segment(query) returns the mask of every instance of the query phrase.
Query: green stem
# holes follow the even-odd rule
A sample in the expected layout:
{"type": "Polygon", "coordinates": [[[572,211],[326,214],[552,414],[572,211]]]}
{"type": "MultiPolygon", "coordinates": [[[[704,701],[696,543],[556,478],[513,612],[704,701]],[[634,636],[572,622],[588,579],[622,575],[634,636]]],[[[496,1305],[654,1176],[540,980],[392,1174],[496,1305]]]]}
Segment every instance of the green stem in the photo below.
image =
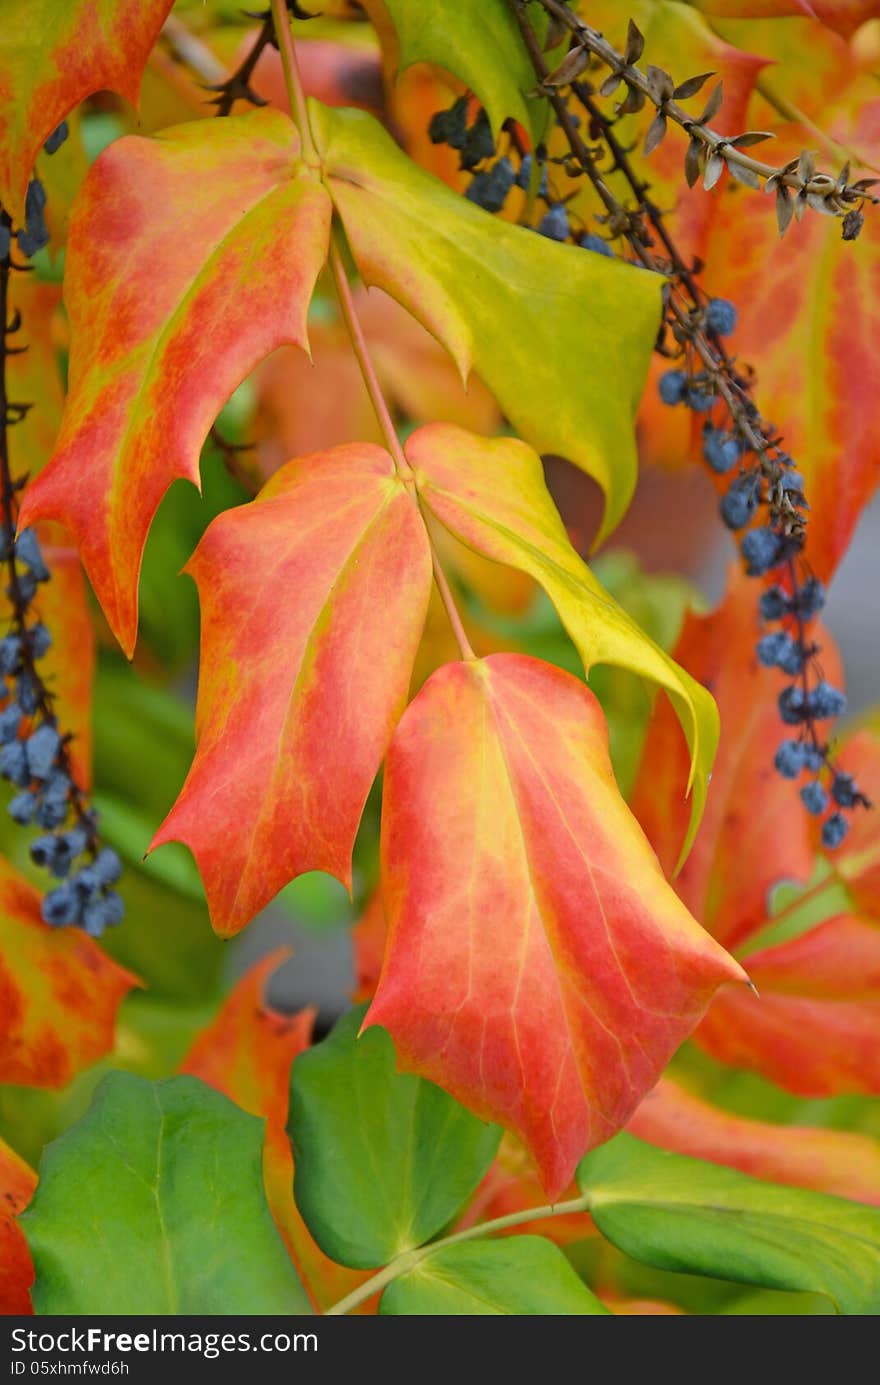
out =
{"type": "Polygon", "coordinates": [[[284,74],[285,83],[291,107],[291,113],[299,131],[306,163],[317,166],[319,162],[310,126],[306,101],[300,74],[285,0],[271,0],[271,11],[284,74]]]}
{"type": "Polygon", "coordinates": [[[344,1315],[383,1289],[390,1283],[442,1248],[480,1238],[494,1232],[548,1217],[587,1212],[589,1205],[588,1195],[584,1195],[566,1202],[522,1210],[466,1229],[435,1241],[420,1248],[403,1252],[358,1288],[327,1310],[326,1315],[344,1315]]]}

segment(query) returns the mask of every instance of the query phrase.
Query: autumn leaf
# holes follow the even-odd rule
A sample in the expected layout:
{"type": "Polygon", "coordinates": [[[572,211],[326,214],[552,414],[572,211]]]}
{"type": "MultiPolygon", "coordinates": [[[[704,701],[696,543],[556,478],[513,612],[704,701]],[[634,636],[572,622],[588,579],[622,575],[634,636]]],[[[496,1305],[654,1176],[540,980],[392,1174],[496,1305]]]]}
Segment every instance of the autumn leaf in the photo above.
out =
{"type": "MultiPolygon", "coordinates": [[[[663,1077],[640,1105],[627,1128],[634,1135],[664,1149],[721,1164],[768,1181],[809,1188],[871,1204],[880,1204],[880,1144],[870,1136],[846,1131],[814,1129],[799,1125],[776,1125],[724,1111],[686,1089],[669,1077],[663,1077]]],[[[752,958],[748,961],[753,976],[752,958]]]]}
{"type": "Polygon", "coordinates": [[[64,396],[63,382],[58,360],[61,287],[59,283],[41,281],[34,274],[22,273],[9,276],[9,316],[20,314],[22,323],[15,344],[27,346],[25,351],[8,356],[5,363],[7,395],[10,401],[31,406],[20,420],[8,432],[9,455],[14,474],[35,477],[51,456],[61,418],[64,396]]]}
{"type": "Polygon", "coordinates": [[[701,930],[675,896],[617,790],[608,756],[605,722],[591,692],[569,674],[521,655],[497,655],[483,661],[450,664],[435,674],[408,709],[393,739],[386,764],[381,853],[389,939],[380,983],[366,1021],[389,1029],[402,1067],[436,1081],[476,1113],[518,1132],[533,1155],[551,1199],[566,1186],[583,1151],[607,1138],[626,1121],[723,981],[746,978],[741,968],[701,930]]]}
{"type": "Polygon", "coordinates": [[[201,1031],[181,1064],[180,1071],[201,1078],[251,1114],[266,1118],[263,1169],[268,1205],[315,1310],[322,1311],[361,1282],[363,1275],[331,1262],[314,1242],[293,1199],[293,1160],[286,1131],[289,1097],[290,1069],[294,1058],[310,1045],[316,1011],[312,1006],[290,1015],[275,1010],[265,996],[266,987],[275,970],[291,955],[290,949],[279,948],[259,961],[237,983],[210,1025],[201,1031]]]}
{"type": "Polygon", "coordinates": [[[472,367],[491,390],[515,430],[538,451],[562,455],[596,479],[607,498],[602,537],[611,531],[629,505],[637,472],[633,423],[659,322],[662,279],[572,246],[565,246],[490,217],[410,162],[376,121],[359,110],[333,110],[310,103],[311,118],[323,160],[324,176],[364,282],[382,288],[414,315],[450,352],[464,381],[472,367]]]}
{"type": "Polygon", "coordinates": [[[625,667],[661,685],[669,695],[684,732],[682,776],[673,791],[681,799],[693,783],[690,818],[681,824],[678,851],[685,854],[699,822],[717,740],[717,716],[711,696],[660,648],[650,640],[599,583],[572,546],[544,482],[541,460],[528,445],[512,438],[483,439],[444,423],[419,428],[406,442],[406,455],[415,472],[420,496],[431,514],[460,540],[486,558],[523,570],[544,587],[589,671],[594,663],[607,663],[625,667]]]}
{"type": "Polygon", "coordinates": [[[847,39],[867,20],[880,14],[876,0],[697,0],[698,7],[714,18],[778,19],[788,17],[814,17],[847,39]]]}
{"type": "Polygon", "coordinates": [[[405,700],[431,586],[431,557],[424,525],[412,496],[396,477],[390,455],[375,446],[343,446],[291,462],[277,472],[254,503],[224,513],[211,524],[187,568],[199,586],[202,620],[196,756],[181,794],[151,845],[183,840],[191,849],[202,873],[214,928],[224,936],[237,932],[293,877],[308,870],[323,869],[350,886],[352,846],[366,798],[405,700]]]}
{"type": "Polygon", "coordinates": [[[81,99],[100,90],[115,91],[136,106],[143,67],[173,0],[6,0],[3,25],[10,41],[5,44],[0,71],[0,200],[17,222],[21,217],[26,189],[40,146],[81,99]]]}
{"type": "Polygon", "coordinates": [[[197,122],[170,129],[154,139],[128,137],[114,142],[95,163],[76,202],[67,254],[65,298],[71,325],[70,389],[56,451],[48,467],[27,490],[22,505],[22,524],[44,517],[61,521],[72,533],[109,624],[128,655],[133,651],[137,626],[137,579],[146,535],[163,494],[177,476],[198,483],[199,449],[222,404],[258,361],[286,341],[307,349],[306,312],[328,244],[330,203],[324,190],[299,159],[299,138],[291,121],[278,111],[260,110],[212,124],[197,122]]]}
{"type": "Polygon", "coordinates": [[[76,928],[52,929],[40,919],[40,893],[0,857],[0,1082],[51,1088],[63,1088],[74,1075],[106,1054],[113,1046],[115,1017],[120,1003],[137,979],[110,959],[94,941],[76,928]]]}
{"type": "Polygon", "coordinates": [[[869,811],[856,811],[852,816],[850,830],[838,851],[825,853],[836,877],[843,882],[854,905],[860,913],[880,923],[880,827],[877,820],[877,807],[880,803],[880,740],[876,726],[867,726],[857,729],[844,740],[834,761],[842,772],[851,774],[873,805],[869,811]]]}
{"type": "Polygon", "coordinates": [[[371,896],[352,931],[352,943],[354,958],[356,982],[351,999],[356,1003],[372,999],[381,971],[387,931],[381,893],[377,888],[371,896]]]}
{"type": "Polygon", "coordinates": [[[0,1138],[0,1316],[31,1314],[30,1288],[34,1276],[30,1253],[24,1236],[16,1221],[16,1216],[28,1205],[37,1181],[35,1172],[0,1138]]]}

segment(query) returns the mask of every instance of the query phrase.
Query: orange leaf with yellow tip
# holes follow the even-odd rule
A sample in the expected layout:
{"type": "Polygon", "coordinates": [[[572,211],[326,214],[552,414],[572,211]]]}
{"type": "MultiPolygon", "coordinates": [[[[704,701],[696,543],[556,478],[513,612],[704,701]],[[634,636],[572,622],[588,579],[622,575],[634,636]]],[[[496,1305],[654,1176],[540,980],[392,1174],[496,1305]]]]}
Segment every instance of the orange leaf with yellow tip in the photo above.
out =
{"type": "Polygon", "coordinates": [[[29,1293],[34,1277],[33,1267],[26,1239],[15,1219],[29,1202],[37,1183],[36,1173],[0,1138],[0,1316],[27,1315],[33,1312],[29,1293]]]}
{"type": "Polygon", "coordinates": [[[179,476],[198,484],[198,452],[221,406],[258,361],[285,342],[307,348],[306,315],[314,284],[327,252],[330,198],[299,158],[300,140],[289,117],[267,109],[217,122],[197,122],[173,128],[154,139],[129,137],[114,142],[95,163],[74,206],[66,263],[65,296],[71,327],[70,390],[54,457],[23,496],[22,524],[46,517],[63,523],[72,533],[110,626],[129,656],[136,640],[138,573],[147,532],[166,489],[179,476]]]}
{"type": "Polygon", "coordinates": [[[606,724],[595,698],[580,681],[552,666],[521,655],[495,655],[485,660],[447,665],[432,677],[404,715],[387,755],[382,826],[383,899],[390,929],[383,970],[367,1020],[390,1030],[401,1065],[438,1083],[483,1118],[499,1122],[520,1135],[535,1159],[549,1198],[565,1189],[582,1154],[623,1126],[723,981],[747,979],[741,967],[699,927],[666,883],[655,857],[618,792],[608,756],[606,724]]]}
{"type": "Polygon", "coordinates": [[[63,1088],[71,1078],[109,1052],[113,1047],[115,1018],[122,999],[138,980],[108,957],[96,943],[76,927],[53,929],[41,921],[39,892],[0,857],[0,1082],[50,1088],[63,1088]]]}
{"type": "Polygon", "coordinates": [[[199,1033],[181,1065],[181,1071],[199,1077],[253,1115],[267,1119],[262,1171],[270,1210],[315,1308],[321,1311],[360,1283],[365,1275],[335,1264],[319,1250],[299,1213],[293,1198],[293,1160],[286,1130],[289,1099],[290,1068],[295,1057],[310,1046],[316,1010],[310,1007],[291,1015],[273,1009],[264,992],[271,976],[291,953],[283,947],[263,958],[240,979],[211,1024],[199,1033]]]}
{"type": "Polygon", "coordinates": [[[5,0],[3,15],[5,41],[0,62],[0,202],[20,221],[26,188],[41,146],[70,110],[85,97],[101,90],[115,91],[136,106],[142,71],[173,0],[5,0]]]}
{"type": "Polygon", "coordinates": [[[414,499],[396,475],[390,454],[367,444],[344,446],[292,461],[278,471],[253,503],[224,513],[211,524],[187,567],[199,587],[202,620],[196,756],[182,792],[151,845],[180,840],[190,847],[202,873],[213,925],[223,936],[237,932],[295,875],[319,868],[350,884],[352,847],[364,804],[405,700],[431,587],[431,556],[424,525],[414,499]]]}
{"type": "Polygon", "coordinates": [[[871,1204],[880,1204],[880,1143],[866,1135],[844,1131],[816,1129],[793,1125],[775,1125],[723,1111],[665,1076],[639,1107],[628,1126],[629,1132],[663,1149],[739,1169],[753,1177],[829,1193],[871,1204]]]}

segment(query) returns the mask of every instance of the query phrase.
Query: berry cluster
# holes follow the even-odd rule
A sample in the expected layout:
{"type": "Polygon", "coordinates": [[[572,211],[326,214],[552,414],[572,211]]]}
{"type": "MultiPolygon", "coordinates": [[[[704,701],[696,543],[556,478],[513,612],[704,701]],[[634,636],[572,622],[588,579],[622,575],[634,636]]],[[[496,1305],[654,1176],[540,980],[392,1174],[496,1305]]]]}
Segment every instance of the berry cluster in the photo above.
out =
{"type": "Polygon", "coordinates": [[[107,926],[119,923],[124,913],[121,898],[109,887],[121,876],[121,864],[114,850],[97,850],[95,814],[84,810],[71,776],[66,748],[36,666],[51,647],[51,636],[43,623],[31,620],[31,606],[39,584],[51,579],[34,532],[26,528],[15,538],[9,525],[0,530],[0,557],[8,566],[12,577],[7,590],[15,615],[12,631],[0,640],[0,668],[5,696],[0,716],[0,775],[19,790],[7,806],[10,816],[21,825],[35,824],[44,830],[29,847],[33,862],[64,882],[45,896],[42,906],[43,920],[54,926],[78,924],[93,936],[100,936],[107,926]],[[90,858],[73,876],[69,875],[77,859],[87,853],[90,858]]]}
{"type": "MultiPolygon", "coordinates": [[[[793,461],[761,427],[756,408],[745,393],[730,429],[708,419],[703,425],[702,450],[707,464],[718,476],[736,472],[719,506],[724,525],[740,535],[739,546],[747,575],[761,577],[779,571],[783,585],[769,586],[759,600],[762,620],[779,626],[760,637],[756,651],[759,662],[797,680],[781,690],[778,703],[783,724],[799,728],[798,738],[783,740],[775,757],[776,770],[786,778],[797,779],[804,770],[814,775],[800,790],[800,798],[809,813],[821,817],[834,805],[822,825],[822,842],[830,850],[840,845],[848,830],[848,820],[840,810],[870,805],[850,775],[834,768],[829,745],[817,726],[846,712],[846,696],[823,679],[817,660],[821,648],[807,637],[807,624],[825,604],[824,586],[813,575],[800,580],[796,560],[804,543],[806,504],[802,478],[793,461]],[[766,522],[754,523],[763,506],[766,522]]],[[[658,386],[661,399],[668,405],[680,404],[710,416],[722,401],[708,369],[672,369],[663,373],[658,386]]],[[[730,334],[737,324],[735,305],[723,299],[712,299],[693,314],[693,329],[707,331],[717,338],[730,334]]]]}

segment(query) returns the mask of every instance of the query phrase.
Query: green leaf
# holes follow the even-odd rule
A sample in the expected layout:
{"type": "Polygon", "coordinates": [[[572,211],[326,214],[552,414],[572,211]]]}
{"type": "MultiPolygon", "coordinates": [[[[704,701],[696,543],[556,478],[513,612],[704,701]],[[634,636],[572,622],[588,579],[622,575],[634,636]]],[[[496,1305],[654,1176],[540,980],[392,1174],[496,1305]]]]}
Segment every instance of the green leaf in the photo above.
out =
{"type": "Polygon", "coordinates": [[[38,1191],[22,1222],[35,1264],[34,1306],[39,1314],[272,1314],[310,1312],[309,1303],[266,1205],[262,1175],[263,1121],[246,1114],[226,1098],[193,1077],[176,1077],[156,1084],[130,1074],[112,1073],[101,1083],[85,1116],[48,1147],[40,1161],[38,1191]]]}
{"type": "Polygon", "coordinates": [[[320,1248],[339,1263],[362,1268],[383,1266],[400,1253],[423,1245],[449,1221],[483,1177],[497,1151],[500,1129],[480,1121],[434,1084],[414,1076],[395,1073],[394,1047],[387,1033],[376,1026],[357,1038],[366,1007],[359,1007],[339,1020],[329,1037],[297,1058],[293,1066],[288,1130],[295,1155],[295,1200],[320,1248]]]}
{"type": "Polygon", "coordinates": [[[342,220],[357,267],[367,283],[380,286],[406,308],[449,350],[465,379],[472,366],[491,389],[515,430],[540,453],[560,454],[594,477],[607,497],[601,538],[615,526],[629,505],[637,473],[634,422],[660,319],[662,277],[494,219],[413,164],[372,117],[358,110],[331,110],[311,101],[312,122],[322,155],[325,181],[342,220]]]}
{"type": "Polygon", "coordinates": [[[602,1233],[625,1253],[657,1268],[711,1276],[775,1289],[825,1294],[841,1314],[872,1314],[880,1311],[880,1210],[832,1196],[764,1182],[714,1164],[661,1151],[624,1133],[590,1154],[579,1164],[578,1182],[589,1199],[589,1211],[602,1233]]]}
{"type": "MultiPolygon", "coordinates": [[[[368,0],[366,10],[383,35],[387,32],[386,14],[393,24],[397,42],[397,52],[392,54],[398,73],[420,61],[434,63],[458,77],[475,94],[486,109],[496,140],[504,120],[511,116],[531,132],[533,145],[541,138],[546,122],[547,100],[528,96],[538,82],[515,20],[505,0],[459,0],[451,7],[448,0],[368,0]]],[[[531,18],[540,35],[546,31],[546,15],[539,11],[531,18]]]]}
{"type": "Polygon", "coordinates": [[[412,1270],[393,1281],[383,1293],[379,1310],[382,1315],[608,1315],[608,1311],[584,1285],[560,1250],[548,1240],[537,1236],[518,1236],[493,1240],[475,1240],[439,1248],[421,1259],[412,1270]]]}

